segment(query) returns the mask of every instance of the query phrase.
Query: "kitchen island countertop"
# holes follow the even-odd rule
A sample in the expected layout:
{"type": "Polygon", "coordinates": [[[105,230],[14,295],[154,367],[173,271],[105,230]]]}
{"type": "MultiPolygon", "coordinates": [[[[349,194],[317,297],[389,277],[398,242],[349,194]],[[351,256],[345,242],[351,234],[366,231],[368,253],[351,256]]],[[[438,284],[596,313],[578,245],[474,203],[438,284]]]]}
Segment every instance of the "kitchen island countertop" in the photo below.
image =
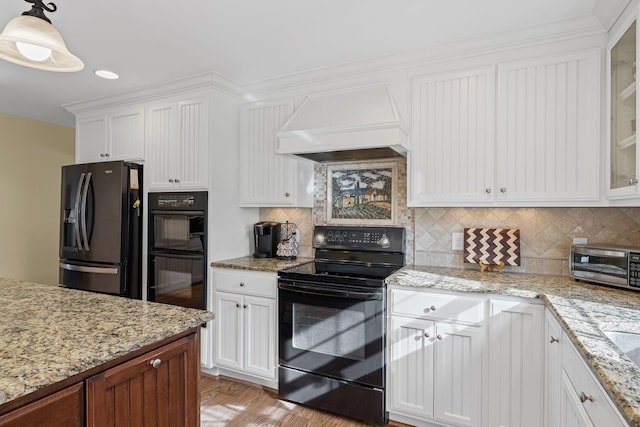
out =
{"type": "Polygon", "coordinates": [[[214,318],[213,313],[204,311],[77,290],[0,278],[0,405],[113,360],[149,345],[196,327],[214,318]]]}
{"type": "Polygon", "coordinates": [[[301,257],[291,260],[283,260],[275,258],[255,258],[251,256],[247,256],[237,258],[212,262],[210,263],[211,267],[236,269],[269,272],[276,272],[280,270],[297,266],[313,261],[313,258],[305,258],[301,257]]]}
{"type": "Polygon", "coordinates": [[[560,276],[486,272],[482,273],[476,270],[415,266],[403,268],[387,278],[386,284],[450,291],[484,293],[542,300],[558,317],[605,389],[632,426],[640,426],[640,369],[604,335],[603,331],[622,331],[640,334],[640,292],[612,288],[578,282],[568,277],[560,276]]]}

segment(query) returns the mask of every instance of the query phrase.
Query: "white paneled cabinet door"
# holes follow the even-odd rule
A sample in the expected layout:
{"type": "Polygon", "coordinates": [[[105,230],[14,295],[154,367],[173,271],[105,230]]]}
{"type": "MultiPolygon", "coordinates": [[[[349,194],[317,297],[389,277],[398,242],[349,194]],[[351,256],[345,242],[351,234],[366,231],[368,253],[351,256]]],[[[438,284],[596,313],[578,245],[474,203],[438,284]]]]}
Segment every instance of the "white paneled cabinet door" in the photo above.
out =
{"type": "Polygon", "coordinates": [[[275,356],[277,352],[276,347],[277,343],[275,321],[275,300],[257,297],[246,296],[243,303],[245,330],[244,344],[245,352],[245,371],[249,373],[273,379],[276,379],[276,363],[275,356]]]}
{"type": "Polygon", "coordinates": [[[434,344],[435,353],[434,376],[434,420],[464,426],[481,426],[482,391],[481,386],[482,364],[482,344],[483,338],[481,328],[473,326],[464,326],[442,323],[436,323],[436,335],[429,338],[434,344]]]}
{"type": "Polygon", "coordinates": [[[236,294],[216,291],[214,297],[215,310],[216,314],[215,325],[215,339],[214,360],[217,365],[240,370],[243,368],[243,331],[244,327],[243,316],[243,297],[236,294]]]}
{"type": "Polygon", "coordinates": [[[294,111],[294,103],[293,99],[275,101],[251,103],[241,107],[241,130],[240,153],[241,164],[240,171],[241,197],[240,206],[283,206],[312,207],[312,183],[310,188],[306,188],[306,184],[312,181],[313,164],[305,161],[297,160],[289,156],[275,154],[278,144],[277,133],[294,111]]]}
{"type": "Polygon", "coordinates": [[[543,373],[544,368],[543,357],[543,326],[544,306],[513,301],[491,300],[490,305],[489,380],[489,427],[538,427],[543,425],[543,373]]]}
{"type": "Polygon", "coordinates": [[[419,418],[433,418],[433,385],[434,351],[430,338],[436,335],[433,321],[416,320],[399,317],[391,317],[391,342],[389,374],[390,388],[389,394],[390,398],[389,411],[419,418]]]}
{"type": "Polygon", "coordinates": [[[600,427],[598,426],[594,426],[580,401],[579,402],[578,394],[573,387],[569,379],[563,371],[561,377],[561,386],[559,406],[560,406],[560,418],[556,424],[549,424],[549,426],[568,427],[600,427]]]}
{"type": "Polygon", "coordinates": [[[560,407],[562,384],[562,354],[561,350],[562,328],[550,310],[546,308],[545,313],[545,333],[544,335],[545,345],[545,414],[546,426],[550,427],[559,425],[560,421],[560,407]]]}
{"type": "Polygon", "coordinates": [[[600,108],[599,103],[601,86],[600,53],[596,50],[585,51],[498,65],[498,104],[496,156],[498,164],[496,185],[497,189],[496,200],[508,202],[561,202],[598,201],[599,175],[600,108]]]}
{"type": "Polygon", "coordinates": [[[186,100],[169,100],[156,102],[147,107],[146,144],[146,151],[148,167],[145,171],[148,187],[155,190],[166,189],[207,189],[208,138],[209,120],[209,104],[208,97],[204,96],[186,100]]]}
{"type": "Polygon", "coordinates": [[[76,123],[76,163],[85,163],[101,161],[105,160],[107,132],[106,116],[103,114],[92,116],[78,116],[76,123]]]}
{"type": "Polygon", "coordinates": [[[412,84],[412,130],[411,149],[408,157],[410,206],[417,206],[451,202],[493,202],[494,187],[495,67],[414,78],[412,84]]]}
{"type": "Polygon", "coordinates": [[[108,135],[106,156],[108,160],[144,160],[144,109],[141,107],[111,113],[107,115],[108,127],[108,135]]]}

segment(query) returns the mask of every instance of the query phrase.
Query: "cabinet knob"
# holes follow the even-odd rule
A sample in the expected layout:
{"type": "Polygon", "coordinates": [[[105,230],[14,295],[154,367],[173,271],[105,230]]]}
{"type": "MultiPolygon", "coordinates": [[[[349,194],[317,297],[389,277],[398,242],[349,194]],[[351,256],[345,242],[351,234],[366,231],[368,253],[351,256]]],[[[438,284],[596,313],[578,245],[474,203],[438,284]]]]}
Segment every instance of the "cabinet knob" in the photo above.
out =
{"type": "Polygon", "coordinates": [[[286,192],[285,195],[285,197],[290,197],[290,193],[288,192],[286,192]]]}
{"type": "Polygon", "coordinates": [[[492,192],[492,189],[490,188],[486,188],[485,191],[488,195],[489,194],[492,192]]]}
{"type": "Polygon", "coordinates": [[[587,396],[584,392],[580,392],[579,398],[582,403],[584,403],[587,401],[594,402],[594,400],[595,400],[593,396],[587,396]]]}
{"type": "Polygon", "coordinates": [[[423,335],[425,336],[423,337],[429,338],[430,336],[430,335],[426,330],[423,335]]]}
{"type": "Polygon", "coordinates": [[[503,188],[500,188],[500,192],[502,193],[506,193],[507,189],[505,187],[501,187],[503,188]]]}
{"type": "Polygon", "coordinates": [[[242,288],[243,286],[244,288],[245,284],[244,282],[240,282],[239,284],[242,288]]]}
{"type": "Polygon", "coordinates": [[[179,183],[181,181],[177,178],[175,178],[174,181],[175,183],[179,183]]]}
{"type": "Polygon", "coordinates": [[[110,154],[109,153],[105,153],[105,157],[108,157],[106,158],[110,157],[110,154]]]}
{"type": "Polygon", "coordinates": [[[639,182],[637,178],[629,178],[629,185],[634,185],[639,183],[637,182],[639,182]]]}
{"type": "Polygon", "coordinates": [[[425,309],[424,308],[424,313],[429,313],[430,311],[434,311],[438,308],[434,305],[433,305],[429,307],[425,309]]]}
{"type": "Polygon", "coordinates": [[[169,183],[174,183],[174,179],[170,178],[168,180],[169,183]]]}
{"type": "Polygon", "coordinates": [[[148,363],[154,368],[158,368],[162,362],[161,359],[153,359],[148,363]]]}
{"type": "Polygon", "coordinates": [[[248,308],[248,306],[249,305],[245,304],[244,303],[243,308],[247,309],[245,308],[248,308]]]}
{"type": "Polygon", "coordinates": [[[439,334],[436,336],[437,340],[442,340],[443,338],[444,337],[440,334],[439,334]]]}
{"type": "Polygon", "coordinates": [[[238,303],[236,303],[236,307],[239,308],[240,308],[241,305],[238,303]]]}
{"type": "Polygon", "coordinates": [[[559,338],[558,338],[551,336],[550,341],[550,343],[557,343],[559,342],[559,338]]]}
{"type": "Polygon", "coordinates": [[[103,158],[105,157],[105,154],[104,153],[100,153],[100,157],[103,158]]]}

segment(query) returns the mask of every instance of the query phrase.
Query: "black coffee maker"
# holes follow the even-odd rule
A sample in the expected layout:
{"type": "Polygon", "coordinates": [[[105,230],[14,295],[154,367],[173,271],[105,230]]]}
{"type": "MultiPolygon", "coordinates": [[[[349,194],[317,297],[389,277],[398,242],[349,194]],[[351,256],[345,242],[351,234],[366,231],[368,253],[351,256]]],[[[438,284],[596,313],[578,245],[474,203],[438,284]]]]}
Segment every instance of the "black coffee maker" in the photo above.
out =
{"type": "Polygon", "coordinates": [[[260,222],[253,225],[254,234],[254,240],[255,250],[253,254],[254,258],[272,258],[276,257],[277,246],[280,241],[280,223],[276,222],[260,222]]]}

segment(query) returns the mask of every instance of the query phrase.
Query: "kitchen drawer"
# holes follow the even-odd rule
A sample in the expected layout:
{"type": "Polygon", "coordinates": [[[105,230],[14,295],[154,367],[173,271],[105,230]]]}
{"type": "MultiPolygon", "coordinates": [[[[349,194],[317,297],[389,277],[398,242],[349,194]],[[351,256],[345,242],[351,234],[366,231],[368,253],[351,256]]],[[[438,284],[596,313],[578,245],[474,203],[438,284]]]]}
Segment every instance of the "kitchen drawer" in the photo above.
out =
{"type": "Polygon", "coordinates": [[[246,270],[222,269],[213,269],[213,285],[215,290],[239,293],[249,295],[261,296],[275,299],[277,290],[277,277],[276,273],[262,272],[258,272],[246,270]]]}
{"type": "Polygon", "coordinates": [[[573,389],[594,426],[620,427],[627,426],[600,385],[595,378],[593,374],[570,340],[569,336],[563,335],[562,346],[562,369],[569,381],[573,389]]]}
{"type": "Polygon", "coordinates": [[[479,323],[484,320],[486,313],[487,302],[486,298],[478,297],[478,298],[445,294],[428,291],[416,291],[410,290],[392,289],[391,294],[391,313],[397,315],[404,315],[431,319],[469,323],[479,323]]]}

